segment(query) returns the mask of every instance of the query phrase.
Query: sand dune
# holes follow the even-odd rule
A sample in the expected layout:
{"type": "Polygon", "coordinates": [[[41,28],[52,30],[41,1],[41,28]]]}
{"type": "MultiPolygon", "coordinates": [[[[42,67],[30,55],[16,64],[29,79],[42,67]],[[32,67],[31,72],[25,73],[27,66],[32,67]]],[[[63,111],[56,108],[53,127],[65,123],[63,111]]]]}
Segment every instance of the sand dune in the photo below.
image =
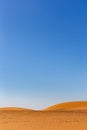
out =
{"type": "Polygon", "coordinates": [[[83,111],[87,110],[87,101],[80,101],[78,102],[68,102],[54,105],[49,107],[44,110],[46,110],[53,111],[51,110],[56,111],[60,111],[58,110],[65,111],[79,111],[79,110],[83,111]]]}
{"type": "Polygon", "coordinates": [[[65,103],[57,105],[55,105],[46,109],[45,111],[34,111],[22,108],[1,108],[0,111],[0,130],[87,130],[87,111],[85,111],[87,104],[87,102],[72,102],[68,103],[65,103]],[[77,109],[77,111],[74,111],[73,108],[77,109]],[[60,110],[61,106],[63,111],[60,111],[61,109],[60,110]],[[82,110],[83,111],[79,111],[80,107],[82,110]],[[71,110],[73,111],[70,111],[71,110]]]}
{"type": "Polygon", "coordinates": [[[30,109],[23,108],[11,107],[6,107],[4,108],[0,108],[0,112],[1,110],[4,111],[21,111],[25,110],[34,111],[30,109]]]}

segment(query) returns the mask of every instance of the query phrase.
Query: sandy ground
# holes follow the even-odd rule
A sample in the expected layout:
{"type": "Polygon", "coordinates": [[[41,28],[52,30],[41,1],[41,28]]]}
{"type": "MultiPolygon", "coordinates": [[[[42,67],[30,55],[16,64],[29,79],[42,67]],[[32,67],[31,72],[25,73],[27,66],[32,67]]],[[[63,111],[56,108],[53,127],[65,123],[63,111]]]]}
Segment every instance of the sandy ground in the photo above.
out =
{"type": "Polygon", "coordinates": [[[22,110],[5,110],[1,109],[0,112],[0,130],[87,130],[87,111],[67,111],[69,112],[65,111],[38,111],[22,110]]]}

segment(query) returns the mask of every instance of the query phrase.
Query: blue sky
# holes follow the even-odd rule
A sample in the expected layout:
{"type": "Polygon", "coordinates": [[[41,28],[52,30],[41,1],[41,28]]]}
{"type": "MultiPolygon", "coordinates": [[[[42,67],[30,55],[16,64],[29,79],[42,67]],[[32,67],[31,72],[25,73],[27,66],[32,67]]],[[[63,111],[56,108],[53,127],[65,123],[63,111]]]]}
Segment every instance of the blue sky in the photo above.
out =
{"type": "Polygon", "coordinates": [[[27,107],[35,109],[40,109],[53,104],[62,102],[66,101],[79,100],[87,100],[87,7],[87,0],[45,0],[41,1],[39,0],[1,0],[0,3],[0,100],[0,107],[11,106],[23,107],[27,107]]]}

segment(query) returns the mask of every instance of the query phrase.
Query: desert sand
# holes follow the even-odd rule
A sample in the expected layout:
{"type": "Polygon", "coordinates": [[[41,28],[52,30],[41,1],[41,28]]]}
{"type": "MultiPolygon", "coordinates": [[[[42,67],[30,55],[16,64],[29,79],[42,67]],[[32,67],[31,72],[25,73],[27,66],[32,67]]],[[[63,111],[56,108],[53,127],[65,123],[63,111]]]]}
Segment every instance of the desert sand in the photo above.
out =
{"type": "Polygon", "coordinates": [[[87,102],[73,102],[69,103],[64,103],[57,105],[51,106],[53,107],[49,107],[46,109],[41,111],[37,111],[25,109],[17,108],[1,108],[0,111],[0,130],[87,130],[87,102]]]}

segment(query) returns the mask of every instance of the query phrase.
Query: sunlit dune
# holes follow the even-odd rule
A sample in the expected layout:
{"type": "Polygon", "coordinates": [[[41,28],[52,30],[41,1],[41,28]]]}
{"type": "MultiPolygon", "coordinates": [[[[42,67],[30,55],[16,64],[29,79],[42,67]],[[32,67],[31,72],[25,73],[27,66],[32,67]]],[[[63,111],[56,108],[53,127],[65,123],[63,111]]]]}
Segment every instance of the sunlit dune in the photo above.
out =
{"type": "Polygon", "coordinates": [[[44,110],[53,111],[61,111],[59,110],[64,111],[72,111],[70,110],[74,111],[77,110],[75,111],[84,110],[82,111],[87,110],[87,101],[80,101],[78,102],[68,102],[54,105],[47,108],[44,110]]]}
{"type": "Polygon", "coordinates": [[[0,112],[1,110],[6,111],[21,111],[25,110],[34,111],[30,109],[23,108],[11,107],[3,107],[5,108],[0,108],[0,112]]]}
{"type": "Polygon", "coordinates": [[[84,110],[87,110],[87,102],[70,102],[68,103],[64,103],[57,105],[51,106],[53,107],[49,107],[43,111],[36,111],[28,109],[22,108],[11,108],[13,107],[7,108],[0,108],[0,130],[87,130],[87,111],[84,110]],[[82,111],[80,111],[78,110],[82,109],[82,111]],[[75,111],[76,109],[77,111],[75,111]]]}

